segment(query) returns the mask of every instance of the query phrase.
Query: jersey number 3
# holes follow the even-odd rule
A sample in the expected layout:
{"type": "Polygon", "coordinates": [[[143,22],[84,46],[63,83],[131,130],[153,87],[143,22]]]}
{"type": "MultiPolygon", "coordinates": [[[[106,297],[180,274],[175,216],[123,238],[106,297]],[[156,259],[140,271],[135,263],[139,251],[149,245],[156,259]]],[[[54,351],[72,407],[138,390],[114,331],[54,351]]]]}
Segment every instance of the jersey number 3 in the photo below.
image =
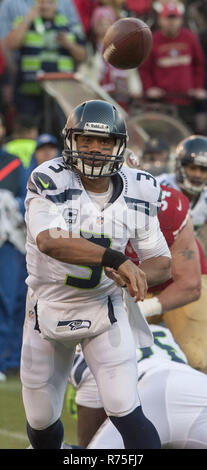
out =
{"type": "MultiPolygon", "coordinates": [[[[76,288],[83,289],[92,289],[98,286],[101,280],[104,268],[101,266],[92,266],[79,266],[86,269],[90,272],[88,278],[84,278],[73,276],[67,273],[65,280],[65,285],[76,288]]],[[[85,238],[98,245],[108,248],[111,246],[112,240],[104,234],[96,234],[88,232],[84,235],[83,231],[79,234],[85,238]],[[90,234],[90,239],[89,237],[90,234]]]]}

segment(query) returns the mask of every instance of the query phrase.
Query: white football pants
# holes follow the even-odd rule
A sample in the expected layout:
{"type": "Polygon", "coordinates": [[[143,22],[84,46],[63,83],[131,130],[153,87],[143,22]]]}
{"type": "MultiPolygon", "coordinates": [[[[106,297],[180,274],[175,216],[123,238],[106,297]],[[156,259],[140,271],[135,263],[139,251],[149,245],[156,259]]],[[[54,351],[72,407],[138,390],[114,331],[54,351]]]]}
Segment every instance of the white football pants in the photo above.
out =
{"type": "MultiPolygon", "coordinates": [[[[52,424],[60,417],[67,383],[73,361],[74,352],[76,344],[71,341],[71,347],[66,347],[55,340],[49,341],[41,337],[38,331],[34,329],[35,325],[35,318],[31,313],[27,315],[23,340],[21,363],[21,379],[23,387],[23,400],[27,419],[31,427],[38,430],[46,428],[52,424]]],[[[84,339],[81,343],[86,361],[96,380],[105,411],[108,415],[119,416],[124,416],[132,412],[140,403],[137,388],[137,369],[134,339],[129,325],[127,316],[120,296],[120,309],[116,310],[116,316],[117,322],[112,324],[107,331],[91,339],[84,339]]]]}

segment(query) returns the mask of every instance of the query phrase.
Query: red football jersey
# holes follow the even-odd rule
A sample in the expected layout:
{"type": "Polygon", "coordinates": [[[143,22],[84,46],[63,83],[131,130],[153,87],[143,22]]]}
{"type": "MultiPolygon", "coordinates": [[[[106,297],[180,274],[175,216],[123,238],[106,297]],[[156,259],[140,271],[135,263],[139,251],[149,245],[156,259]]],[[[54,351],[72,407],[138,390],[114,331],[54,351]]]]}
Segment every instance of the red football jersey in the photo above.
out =
{"type": "Polygon", "coordinates": [[[161,208],[158,215],[160,226],[169,247],[173,244],[178,234],[186,224],[189,214],[189,201],[187,197],[182,193],[178,190],[161,185],[162,193],[161,208]]]}
{"type": "MultiPolygon", "coordinates": [[[[162,191],[162,195],[161,208],[158,215],[160,226],[169,247],[172,245],[181,230],[183,229],[187,222],[189,215],[189,201],[187,197],[179,191],[173,188],[161,185],[162,191]]],[[[138,256],[131,246],[129,241],[126,249],[125,254],[129,257],[137,264],[139,264],[138,256]]],[[[207,274],[207,263],[205,259],[203,251],[199,243],[198,245],[200,257],[201,271],[203,274],[207,274]]],[[[174,282],[171,280],[169,280],[161,285],[149,288],[149,292],[159,291],[164,289],[169,283],[174,282]]]]}

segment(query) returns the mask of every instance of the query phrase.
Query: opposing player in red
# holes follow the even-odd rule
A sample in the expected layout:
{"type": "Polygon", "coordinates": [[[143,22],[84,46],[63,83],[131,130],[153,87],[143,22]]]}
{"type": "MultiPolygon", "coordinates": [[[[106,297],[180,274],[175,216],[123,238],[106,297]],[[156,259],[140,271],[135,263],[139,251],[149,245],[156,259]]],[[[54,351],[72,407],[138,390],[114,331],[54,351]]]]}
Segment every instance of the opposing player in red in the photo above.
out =
{"type": "MultiPolygon", "coordinates": [[[[185,354],[191,366],[205,372],[207,365],[207,347],[206,343],[207,323],[206,303],[207,299],[206,279],[207,271],[207,263],[202,248],[197,239],[193,238],[193,228],[191,219],[189,215],[189,205],[188,200],[183,194],[172,188],[161,186],[163,190],[162,197],[162,203],[159,215],[160,226],[170,248],[172,257],[172,279],[166,283],[150,288],[148,292],[148,298],[142,303],[137,303],[140,309],[150,324],[162,320],[171,331],[175,339],[181,347],[185,354]],[[199,273],[195,244],[198,248],[201,276],[199,273]],[[163,315],[158,318],[153,315],[163,315]]],[[[133,256],[133,252],[128,244],[127,251],[128,256],[133,256]]],[[[127,301],[130,305],[130,309],[136,309],[127,296],[127,301]]]]}
{"type": "MultiPolygon", "coordinates": [[[[197,260],[200,252],[202,265],[205,270],[206,266],[204,255],[198,242],[193,235],[193,228],[191,219],[189,215],[189,203],[187,197],[173,188],[166,187],[162,185],[162,198],[161,209],[158,216],[161,228],[173,256],[173,261],[172,272],[173,278],[165,283],[148,289],[148,293],[150,293],[154,300],[145,300],[141,309],[145,316],[151,316],[165,312],[174,308],[180,307],[199,298],[200,285],[199,278],[199,271],[198,266],[195,274],[194,260],[197,260]],[[174,297],[170,295],[172,291],[177,293],[174,297]],[[196,243],[199,248],[196,254],[196,243]],[[156,297],[153,294],[160,292],[156,297]],[[185,288],[185,294],[184,296],[183,287],[185,288]],[[186,276],[186,270],[187,268],[188,276],[186,276]]],[[[134,251],[129,243],[127,247],[126,254],[130,257],[137,263],[138,261],[134,251]]]]}

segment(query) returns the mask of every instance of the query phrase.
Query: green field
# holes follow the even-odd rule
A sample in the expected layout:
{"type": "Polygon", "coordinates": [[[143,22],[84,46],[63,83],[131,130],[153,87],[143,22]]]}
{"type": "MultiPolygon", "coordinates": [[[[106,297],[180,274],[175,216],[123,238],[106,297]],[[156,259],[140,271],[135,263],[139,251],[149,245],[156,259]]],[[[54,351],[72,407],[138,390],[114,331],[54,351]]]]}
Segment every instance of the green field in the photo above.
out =
{"type": "MultiPolygon", "coordinates": [[[[0,449],[23,449],[27,448],[29,444],[26,432],[26,421],[22,399],[21,392],[21,385],[19,377],[10,377],[4,382],[0,382],[0,449]]],[[[76,423],[67,412],[65,402],[64,405],[61,419],[64,425],[65,431],[65,441],[68,443],[75,444],[77,443],[76,436],[76,423]]]]}

